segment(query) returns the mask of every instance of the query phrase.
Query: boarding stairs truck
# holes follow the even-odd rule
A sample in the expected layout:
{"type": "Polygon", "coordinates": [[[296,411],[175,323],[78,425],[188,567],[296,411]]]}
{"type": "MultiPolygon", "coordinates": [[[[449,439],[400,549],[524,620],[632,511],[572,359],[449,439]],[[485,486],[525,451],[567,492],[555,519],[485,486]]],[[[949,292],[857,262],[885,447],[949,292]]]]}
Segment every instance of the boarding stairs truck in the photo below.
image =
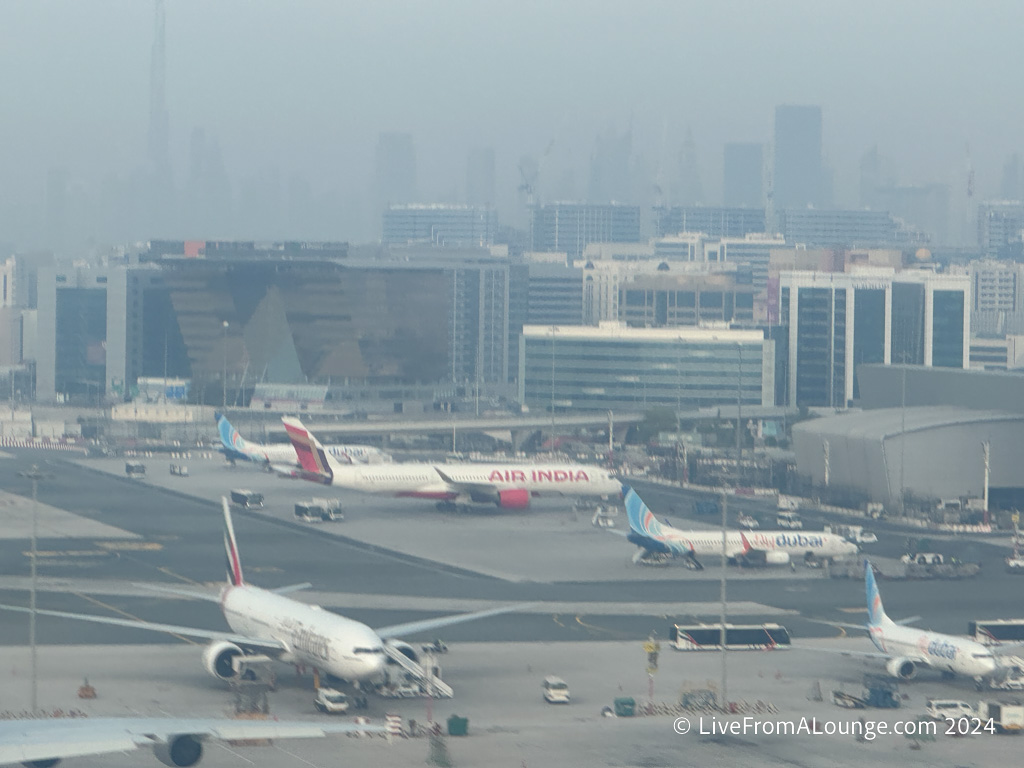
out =
{"type": "Polygon", "coordinates": [[[451,698],[454,694],[453,689],[436,675],[428,675],[427,671],[417,662],[411,659],[398,648],[393,645],[385,643],[383,648],[388,658],[404,670],[407,678],[419,685],[421,689],[436,698],[451,698]]]}

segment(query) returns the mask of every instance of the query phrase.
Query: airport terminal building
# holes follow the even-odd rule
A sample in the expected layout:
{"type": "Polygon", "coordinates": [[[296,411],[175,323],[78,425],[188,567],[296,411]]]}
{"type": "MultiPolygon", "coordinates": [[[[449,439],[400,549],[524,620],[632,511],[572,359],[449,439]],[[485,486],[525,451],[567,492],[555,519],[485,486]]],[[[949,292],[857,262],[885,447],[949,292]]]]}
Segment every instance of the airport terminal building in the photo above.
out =
{"type": "Polygon", "coordinates": [[[668,407],[678,411],[725,405],[772,405],[774,397],[774,342],[764,338],[762,331],[686,327],[668,328],[630,328],[620,322],[604,322],[597,326],[525,326],[521,337],[519,363],[519,401],[532,409],[564,412],[620,410],[643,411],[655,407],[668,407]]]}

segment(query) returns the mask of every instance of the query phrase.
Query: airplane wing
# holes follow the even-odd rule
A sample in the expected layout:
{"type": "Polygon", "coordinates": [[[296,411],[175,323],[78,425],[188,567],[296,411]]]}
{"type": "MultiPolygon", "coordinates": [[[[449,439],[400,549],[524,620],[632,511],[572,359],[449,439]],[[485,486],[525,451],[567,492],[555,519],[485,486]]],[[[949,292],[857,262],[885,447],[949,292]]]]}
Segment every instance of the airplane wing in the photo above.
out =
{"type": "MultiPolygon", "coordinates": [[[[77,613],[37,609],[36,614],[130,628],[141,629],[209,640],[224,640],[235,643],[241,647],[256,649],[269,653],[279,653],[287,649],[283,645],[274,641],[262,640],[227,632],[207,630],[181,626],[77,613]]],[[[29,608],[0,604],[0,610],[27,613],[31,612],[29,608]]]]}
{"type": "Polygon", "coordinates": [[[454,490],[465,492],[476,502],[497,502],[499,499],[498,489],[492,484],[484,483],[468,483],[457,481],[446,474],[439,468],[435,466],[434,469],[446,484],[454,490]]]}
{"type": "Polygon", "coordinates": [[[169,585],[137,582],[133,584],[144,589],[164,594],[172,595],[188,599],[193,599],[219,603],[220,599],[219,593],[188,589],[169,585]]]}
{"type": "Polygon", "coordinates": [[[408,635],[508,613],[533,607],[535,603],[507,606],[470,613],[458,614],[375,629],[376,634],[383,639],[392,639],[402,635],[408,635]]]}
{"type": "MultiPolygon", "coordinates": [[[[887,654],[876,651],[865,651],[830,648],[792,644],[790,648],[806,651],[829,653],[836,655],[850,656],[855,657],[888,660],[894,657],[887,654]]],[[[927,664],[926,659],[914,657],[913,662],[918,663],[927,664]]]]}
{"type": "Polygon", "coordinates": [[[354,732],[379,733],[385,731],[382,726],[335,723],[213,719],[209,718],[69,718],[61,719],[0,721],[0,764],[33,763],[42,765],[60,759],[127,751],[142,747],[152,747],[162,761],[161,753],[172,751],[175,757],[186,760],[175,764],[190,765],[197,762],[202,753],[202,742],[211,739],[230,741],[246,739],[291,738],[319,738],[329,734],[354,732]]]}

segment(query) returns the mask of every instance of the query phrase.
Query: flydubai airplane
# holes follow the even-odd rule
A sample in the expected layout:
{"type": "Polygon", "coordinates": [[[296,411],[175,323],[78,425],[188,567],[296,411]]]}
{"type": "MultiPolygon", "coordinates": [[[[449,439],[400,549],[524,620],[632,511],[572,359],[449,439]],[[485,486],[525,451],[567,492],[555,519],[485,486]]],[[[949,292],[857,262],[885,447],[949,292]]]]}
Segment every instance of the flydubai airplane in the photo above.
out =
{"type": "Polygon", "coordinates": [[[433,499],[444,505],[493,504],[501,508],[520,509],[528,507],[532,496],[547,495],[612,497],[622,493],[622,485],[606,469],[573,464],[510,464],[470,463],[460,464],[402,463],[387,465],[341,465],[297,419],[286,417],[282,420],[298,456],[305,479],[345,489],[402,497],[433,499]]]}
{"type": "Polygon", "coordinates": [[[118,718],[74,718],[20,719],[0,721],[0,765],[22,764],[31,768],[49,768],[66,758],[90,756],[127,751],[145,747],[151,748],[159,761],[165,765],[183,767],[196,765],[200,761],[206,740],[233,741],[251,739],[313,738],[335,733],[382,733],[384,726],[346,723],[292,722],[272,720],[235,720],[219,718],[177,718],[171,717],[118,718]]]}
{"type": "Polygon", "coordinates": [[[879,652],[833,651],[842,654],[884,659],[887,673],[894,678],[907,679],[915,677],[920,668],[930,668],[941,671],[945,677],[961,676],[973,678],[979,685],[985,680],[1004,674],[1009,670],[1010,664],[1001,664],[997,654],[1019,648],[1019,644],[1004,646],[995,650],[968,638],[912,628],[905,625],[921,618],[916,616],[894,622],[886,614],[870,562],[865,559],[865,583],[868,618],[867,623],[859,625],[834,622],[823,622],[834,626],[865,631],[879,652]]]}
{"type": "MultiPolygon", "coordinates": [[[[324,609],[288,598],[287,594],[311,586],[303,583],[268,591],[245,583],[228,502],[222,498],[225,530],[224,538],[228,569],[228,582],[217,595],[167,586],[151,586],[154,590],[189,598],[208,600],[219,604],[231,631],[214,631],[189,627],[59,611],[37,610],[37,614],[175,634],[209,640],[202,654],[202,664],[209,674],[221,680],[231,680],[238,672],[233,660],[242,655],[265,654],[280,661],[312,667],[340,679],[352,682],[378,682],[388,657],[414,674],[423,677],[416,652],[410,645],[397,639],[403,633],[422,632],[511,612],[522,607],[518,605],[418,621],[376,629],[324,609]]],[[[17,606],[0,605],[0,609],[28,613],[30,609],[17,606]]]]}
{"type": "MultiPolygon", "coordinates": [[[[263,445],[244,440],[223,414],[215,412],[215,418],[222,446],[221,450],[230,461],[243,460],[263,464],[283,474],[292,474],[295,467],[299,466],[295,450],[290,443],[273,444],[263,445]]],[[[392,456],[375,447],[355,444],[328,445],[325,450],[343,463],[383,463],[392,461],[392,456]]]]}
{"type": "MultiPolygon", "coordinates": [[[[786,565],[795,557],[842,558],[856,554],[858,549],[856,545],[837,535],[825,533],[797,531],[730,531],[725,534],[725,551],[729,562],[772,565],[786,565]]],[[[720,557],[723,549],[722,531],[713,529],[684,531],[659,522],[635,491],[630,487],[625,496],[625,505],[631,529],[627,539],[642,548],[641,552],[663,554],[687,558],[696,568],[703,569],[699,557],[720,557]]]]}

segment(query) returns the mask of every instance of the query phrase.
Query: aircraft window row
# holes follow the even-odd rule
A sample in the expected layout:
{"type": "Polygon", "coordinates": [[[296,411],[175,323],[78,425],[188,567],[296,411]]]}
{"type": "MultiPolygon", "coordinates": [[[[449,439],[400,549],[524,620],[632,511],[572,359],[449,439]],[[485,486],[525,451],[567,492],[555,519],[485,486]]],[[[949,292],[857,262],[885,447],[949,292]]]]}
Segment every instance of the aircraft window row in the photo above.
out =
{"type": "Polygon", "coordinates": [[[354,654],[360,655],[371,654],[383,654],[384,652],[382,647],[369,648],[363,647],[358,647],[354,649],[354,654]]]}

